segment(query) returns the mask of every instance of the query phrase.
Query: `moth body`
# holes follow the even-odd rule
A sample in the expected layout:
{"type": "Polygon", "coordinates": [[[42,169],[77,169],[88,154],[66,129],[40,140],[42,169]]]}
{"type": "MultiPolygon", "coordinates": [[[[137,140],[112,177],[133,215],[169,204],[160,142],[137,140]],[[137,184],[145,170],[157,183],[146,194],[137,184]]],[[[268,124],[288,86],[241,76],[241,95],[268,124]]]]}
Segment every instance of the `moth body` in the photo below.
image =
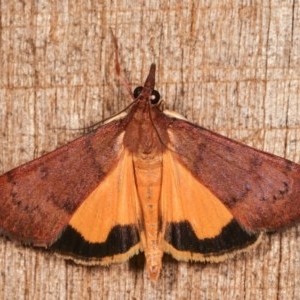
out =
{"type": "Polygon", "coordinates": [[[129,122],[126,128],[126,133],[124,139],[125,148],[129,144],[128,150],[132,158],[132,163],[134,171],[134,181],[138,196],[136,205],[141,243],[141,247],[145,253],[146,261],[146,266],[151,280],[156,280],[159,275],[163,253],[162,238],[163,240],[161,204],[160,200],[161,196],[162,176],[163,163],[162,154],[165,148],[161,141],[159,136],[155,129],[154,120],[156,119],[157,107],[153,108],[149,102],[152,93],[152,89],[147,89],[137,100],[136,107],[131,110],[129,117],[129,122]]]}

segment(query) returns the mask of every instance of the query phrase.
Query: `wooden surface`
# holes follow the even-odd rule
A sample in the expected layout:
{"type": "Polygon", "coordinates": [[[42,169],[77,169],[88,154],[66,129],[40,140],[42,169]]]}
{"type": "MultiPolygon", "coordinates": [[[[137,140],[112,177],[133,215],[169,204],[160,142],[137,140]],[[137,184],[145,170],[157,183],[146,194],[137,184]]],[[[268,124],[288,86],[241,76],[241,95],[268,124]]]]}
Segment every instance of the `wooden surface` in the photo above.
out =
{"type": "MultiPolygon", "coordinates": [[[[80,129],[122,110],[130,101],[121,89],[114,70],[114,51],[110,28],[115,32],[120,46],[121,64],[129,81],[134,85],[143,83],[151,62],[158,64],[157,85],[168,107],[184,115],[190,120],[230,137],[300,163],[300,5],[298,1],[254,1],[218,1],[81,1],[10,1],[1,1],[0,10],[0,136],[0,169],[1,173],[52,150],[81,134],[80,129]]],[[[167,257],[159,281],[153,286],[144,272],[140,256],[125,264],[90,268],[69,263],[51,254],[18,245],[2,238],[0,242],[0,299],[259,299],[300,299],[300,225],[266,236],[259,247],[220,264],[179,263],[167,257]]]]}

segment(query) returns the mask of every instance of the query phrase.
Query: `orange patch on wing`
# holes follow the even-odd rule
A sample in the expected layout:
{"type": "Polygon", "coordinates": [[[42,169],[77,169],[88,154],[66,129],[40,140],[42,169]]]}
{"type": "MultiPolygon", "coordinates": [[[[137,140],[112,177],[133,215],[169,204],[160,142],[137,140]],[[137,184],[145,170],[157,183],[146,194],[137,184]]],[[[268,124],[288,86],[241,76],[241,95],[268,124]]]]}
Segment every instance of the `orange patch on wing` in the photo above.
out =
{"type": "Polygon", "coordinates": [[[170,151],[166,151],[163,155],[163,187],[161,195],[162,215],[164,219],[163,222],[165,223],[188,221],[199,239],[213,238],[219,235],[224,227],[234,218],[226,207],[222,203],[212,192],[193,177],[193,175],[176,160],[170,151]]]}
{"type": "Polygon", "coordinates": [[[138,197],[134,177],[132,162],[132,157],[128,151],[124,150],[120,157],[117,167],[110,173],[106,177],[98,186],[85,200],[77,210],[72,217],[69,224],[81,234],[87,242],[98,243],[105,242],[112,228],[116,225],[124,225],[137,224],[139,212],[138,211],[138,197]]]}

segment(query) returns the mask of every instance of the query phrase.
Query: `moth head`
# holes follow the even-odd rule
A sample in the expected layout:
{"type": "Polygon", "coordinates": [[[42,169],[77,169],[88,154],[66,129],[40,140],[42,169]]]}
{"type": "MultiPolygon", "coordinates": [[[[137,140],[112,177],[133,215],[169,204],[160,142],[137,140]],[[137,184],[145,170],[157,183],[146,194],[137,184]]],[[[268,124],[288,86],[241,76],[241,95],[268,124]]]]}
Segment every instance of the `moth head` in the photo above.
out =
{"type": "Polygon", "coordinates": [[[134,91],[133,93],[134,99],[146,101],[149,101],[150,104],[155,105],[159,104],[160,100],[160,95],[158,91],[154,89],[155,83],[155,74],[156,66],[155,64],[151,64],[149,72],[146,80],[143,87],[141,86],[137,87],[134,91]]]}

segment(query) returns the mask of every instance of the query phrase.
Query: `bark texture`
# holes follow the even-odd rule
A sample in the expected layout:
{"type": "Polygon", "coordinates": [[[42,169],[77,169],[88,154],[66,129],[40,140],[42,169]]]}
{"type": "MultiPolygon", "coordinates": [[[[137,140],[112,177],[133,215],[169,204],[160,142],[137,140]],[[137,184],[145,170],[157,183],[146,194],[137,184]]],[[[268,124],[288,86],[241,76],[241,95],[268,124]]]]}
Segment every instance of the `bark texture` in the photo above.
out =
{"type": "MultiPolygon", "coordinates": [[[[142,84],[152,62],[157,63],[157,86],[167,107],[184,115],[190,120],[215,131],[263,150],[300,162],[300,107],[299,103],[300,83],[300,4],[296,1],[191,1],[98,1],[10,1],[0,2],[0,172],[4,172],[60,146],[80,135],[80,129],[112,115],[131,103],[116,77],[113,39],[109,29],[115,33],[119,43],[121,67],[133,87],[142,84]]],[[[143,260],[139,256],[124,264],[107,267],[88,267],[75,265],[51,254],[18,245],[4,239],[0,239],[0,299],[269,299],[300,299],[300,226],[266,236],[257,248],[220,264],[179,263],[166,257],[160,279],[156,285],[151,284],[143,267],[143,260]]]]}

